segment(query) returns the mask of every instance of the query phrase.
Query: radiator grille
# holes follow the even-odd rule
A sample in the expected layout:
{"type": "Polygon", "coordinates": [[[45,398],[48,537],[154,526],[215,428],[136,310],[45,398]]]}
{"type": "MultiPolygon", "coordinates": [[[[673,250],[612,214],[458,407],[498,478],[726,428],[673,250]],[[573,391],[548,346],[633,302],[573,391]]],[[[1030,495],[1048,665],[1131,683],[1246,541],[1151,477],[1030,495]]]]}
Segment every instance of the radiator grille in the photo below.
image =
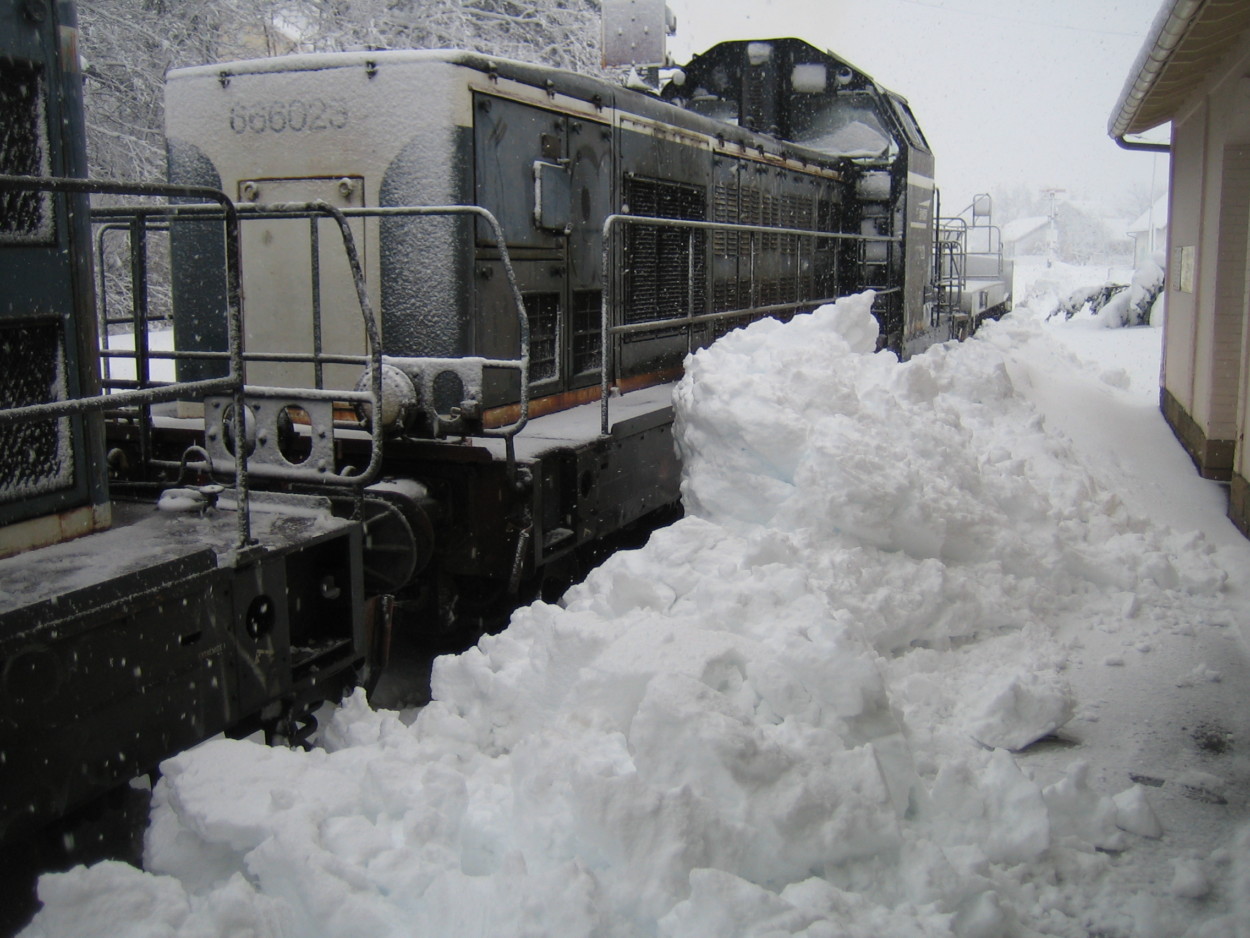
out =
{"type": "MultiPolygon", "coordinates": [[[[705,232],[633,224],[627,227],[625,297],[625,322],[630,324],[678,317],[703,311],[706,275],[705,232]]],[[[631,215],[701,221],[706,219],[706,195],[701,187],[632,178],[627,180],[625,196],[631,215]]]]}
{"type": "MultiPolygon", "coordinates": [[[[718,183],[714,188],[713,213],[713,221],[718,223],[733,224],[739,223],[739,187],[732,184],[718,183]]],[[[738,252],[738,233],[719,230],[713,232],[713,251],[717,257],[729,257],[736,256],[738,252]]]]}
{"type": "MultiPolygon", "coordinates": [[[[0,426],[0,452],[7,456],[0,467],[0,504],[44,494],[67,487],[73,483],[73,465],[70,423],[68,418],[0,426]]],[[[59,323],[0,327],[0,406],[6,409],[63,400],[66,396],[64,353],[59,323]]]]}
{"type": "Polygon", "coordinates": [[[523,298],[529,324],[530,335],[529,352],[529,379],[532,384],[558,377],[559,345],[558,341],[560,301],[559,292],[526,294],[523,298]]]}
{"type": "Polygon", "coordinates": [[[573,295],[573,333],[572,337],[573,373],[577,374],[598,371],[601,363],[601,331],[602,297],[601,291],[576,291],[573,295]]]}
{"type": "MultiPolygon", "coordinates": [[[[0,172],[13,175],[49,175],[49,160],[41,65],[0,58],[0,172]]],[[[52,241],[53,231],[50,195],[44,192],[0,191],[0,244],[43,244],[52,241]]]]}

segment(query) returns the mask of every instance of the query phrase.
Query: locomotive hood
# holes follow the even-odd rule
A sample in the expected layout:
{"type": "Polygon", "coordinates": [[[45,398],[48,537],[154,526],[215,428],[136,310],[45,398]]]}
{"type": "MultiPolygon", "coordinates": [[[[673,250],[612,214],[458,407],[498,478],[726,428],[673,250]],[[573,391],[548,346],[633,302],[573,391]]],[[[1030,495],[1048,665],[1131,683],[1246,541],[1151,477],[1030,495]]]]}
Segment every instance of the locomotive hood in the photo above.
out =
{"type": "Polygon", "coordinates": [[[905,100],[879,85],[871,76],[839,57],[795,38],[726,41],[713,47],[676,71],[661,95],[673,104],[729,123],[829,153],[857,158],[891,158],[907,140],[922,139],[911,118],[905,100]]]}

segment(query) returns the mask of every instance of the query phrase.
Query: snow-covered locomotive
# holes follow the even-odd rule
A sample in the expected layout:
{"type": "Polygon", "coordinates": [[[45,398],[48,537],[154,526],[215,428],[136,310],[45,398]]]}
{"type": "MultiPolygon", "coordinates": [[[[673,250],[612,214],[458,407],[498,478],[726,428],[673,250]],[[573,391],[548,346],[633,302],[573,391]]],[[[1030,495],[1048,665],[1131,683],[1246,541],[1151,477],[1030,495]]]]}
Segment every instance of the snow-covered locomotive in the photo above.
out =
{"type": "Polygon", "coordinates": [[[262,727],[291,736],[309,705],[368,675],[391,638],[392,610],[409,632],[494,624],[519,599],[576,576],[607,542],[677,510],[680,494],[669,391],[687,353],[760,316],[788,317],[843,294],[872,288],[887,345],[904,353],[1010,306],[1009,283],[974,309],[962,300],[970,268],[938,214],[931,152],[906,103],[843,60],[794,39],[725,43],[696,58],[658,90],[632,91],[595,78],[463,52],[379,52],[285,57],[172,71],[168,83],[169,184],[125,186],[46,179],[84,175],[71,4],[3,0],[0,95],[5,114],[0,261],[8,291],[0,308],[0,464],[0,840],[37,827],[210,733],[262,727]],[[89,213],[88,191],[146,199],[89,213]],[[124,289],[103,279],[121,253],[124,289]]]}
{"type": "Polygon", "coordinates": [[[143,218],[165,217],[176,198],[215,205],[215,229],[228,257],[237,257],[233,206],[214,190],[87,181],[76,23],[71,3],[6,0],[0,4],[0,375],[0,839],[7,890],[0,926],[6,934],[22,904],[14,863],[52,863],[71,846],[79,859],[92,857],[89,838],[44,838],[41,831],[130,780],[153,770],[166,756],[219,732],[264,728],[295,738],[302,729],[291,718],[367,675],[372,625],[386,618],[362,567],[368,521],[324,497],[250,491],[242,459],[215,484],[181,464],[183,452],[156,440],[160,411],[182,401],[215,401],[243,407],[237,288],[220,312],[232,335],[222,375],[200,383],[150,380],[149,366],[143,218]],[[92,193],[146,199],[146,208],[128,210],[134,261],[130,309],[98,319],[93,271],[92,193]],[[101,344],[122,320],[140,337],[139,370],[101,374],[101,344]],[[120,440],[141,440],[131,452],[120,440]]]}
{"type": "MultiPolygon", "coordinates": [[[[634,91],[600,79],[466,52],[404,51],[301,55],[175,70],[168,75],[166,116],[171,182],[219,187],[241,206],[249,382],[288,388],[360,387],[369,373],[357,297],[367,293],[382,340],[386,439],[382,475],[418,482],[404,511],[429,538],[420,569],[396,589],[412,604],[425,604],[422,620],[508,603],[524,583],[564,574],[587,548],[680,499],[667,389],[688,353],[758,316],[787,317],[841,295],[872,288],[884,337],[900,353],[949,335],[957,305],[943,311],[933,284],[936,207],[932,154],[906,103],[842,59],[795,39],[722,43],[675,72],[661,91],[634,91]],[[318,235],[317,213],[336,212],[354,233],[361,278],[318,235]]],[[[179,348],[220,353],[224,336],[214,323],[225,289],[198,274],[175,288],[174,325],[179,348]]],[[[304,434],[331,441],[339,463],[365,461],[344,424],[327,411],[304,434]]],[[[175,230],[174,257],[212,257],[214,246],[175,230]]],[[[211,362],[183,363],[187,377],[213,375],[211,362]]],[[[288,406],[312,413],[293,393],[288,406]]]]}

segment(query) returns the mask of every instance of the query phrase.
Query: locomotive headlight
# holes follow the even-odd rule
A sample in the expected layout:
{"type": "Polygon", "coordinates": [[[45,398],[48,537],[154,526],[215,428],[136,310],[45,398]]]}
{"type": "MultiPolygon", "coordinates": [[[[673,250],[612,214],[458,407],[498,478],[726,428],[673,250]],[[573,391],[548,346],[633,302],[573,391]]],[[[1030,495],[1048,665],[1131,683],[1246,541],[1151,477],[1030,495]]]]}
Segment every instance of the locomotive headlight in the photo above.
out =
{"type": "MultiPolygon", "coordinates": [[[[381,397],[380,406],[382,427],[388,430],[401,430],[409,427],[418,410],[419,395],[410,377],[402,369],[384,363],[381,367],[381,397]]],[[[358,392],[368,392],[371,387],[371,369],[366,367],[355,387],[358,392]]],[[[366,402],[358,405],[358,412],[363,421],[373,420],[373,405],[366,402]]]]}

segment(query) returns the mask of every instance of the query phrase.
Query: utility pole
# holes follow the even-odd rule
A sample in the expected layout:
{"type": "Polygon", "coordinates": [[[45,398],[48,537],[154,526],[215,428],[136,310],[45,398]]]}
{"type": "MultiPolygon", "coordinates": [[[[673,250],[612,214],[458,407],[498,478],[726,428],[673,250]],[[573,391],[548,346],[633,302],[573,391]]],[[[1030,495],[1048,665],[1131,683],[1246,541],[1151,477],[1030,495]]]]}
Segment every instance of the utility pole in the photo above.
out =
{"type": "Polygon", "coordinates": [[[1042,188],[1042,195],[1047,198],[1049,206],[1048,212],[1049,222],[1047,267],[1051,266],[1056,257],[1058,245],[1057,211],[1057,196],[1066,193],[1066,189],[1055,187],[1042,188]]]}

